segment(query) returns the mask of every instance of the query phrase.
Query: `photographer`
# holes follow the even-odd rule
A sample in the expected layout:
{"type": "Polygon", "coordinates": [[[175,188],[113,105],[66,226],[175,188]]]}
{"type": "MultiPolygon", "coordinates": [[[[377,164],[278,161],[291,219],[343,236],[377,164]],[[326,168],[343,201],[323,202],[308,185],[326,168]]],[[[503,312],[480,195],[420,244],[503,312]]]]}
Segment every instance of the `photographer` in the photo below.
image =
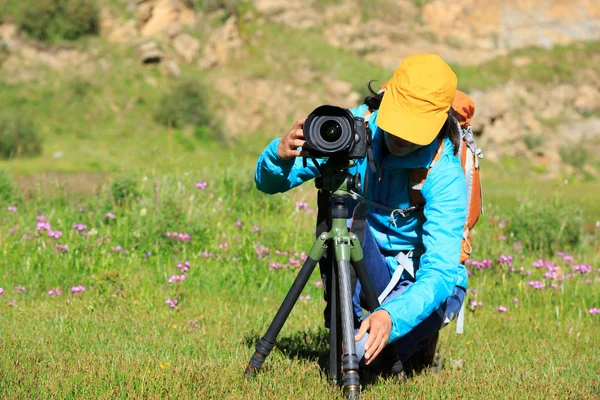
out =
{"type": "MultiPolygon", "coordinates": [[[[356,330],[357,352],[363,363],[399,373],[407,362],[431,365],[440,329],[456,317],[463,303],[467,284],[467,271],[460,261],[461,245],[466,215],[467,193],[465,176],[457,155],[461,137],[456,115],[451,106],[456,93],[457,79],[450,67],[437,55],[420,54],[407,57],[400,65],[388,83],[385,91],[366,98],[363,106],[350,110],[353,115],[366,118],[372,136],[372,147],[375,170],[371,172],[366,159],[358,160],[350,172],[359,172],[362,178],[362,196],[366,201],[355,211],[354,224],[361,220],[361,209],[365,215],[364,229],[353,229],[360,239],[368,272],[382,305],[360,321],[360,327],[356,330]],[[401,212],[410,207],[411,172],[417,169],[427,170],[426,180],[419,189],[425,202],[421,215],[401,212]]],[[[286,191],[319,175],[319,170],[310,162],[303,168],[301,149],[305,144],[303,125],[306,119],[300,119],[283,138],[273,140],[258,159],[255,178],[258,190],[271,194],[286,191]]],[[[357,321],[363,316],[360,304],[360,288],[357,284],[354,305],[357,321]]]]}

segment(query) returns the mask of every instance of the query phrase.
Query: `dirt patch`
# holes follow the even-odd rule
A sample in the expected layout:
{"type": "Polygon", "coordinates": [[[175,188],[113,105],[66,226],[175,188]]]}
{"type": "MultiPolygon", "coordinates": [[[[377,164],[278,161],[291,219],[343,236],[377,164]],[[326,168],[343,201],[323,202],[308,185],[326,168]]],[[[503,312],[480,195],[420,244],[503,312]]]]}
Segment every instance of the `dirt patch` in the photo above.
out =
{"type": "Polygon", "coordinates": [[[25,196],[30,197],[35,194],[40,194],[44,195],[62,193],[73,195],[91,195],[98,194],[102,186],[108,179],[108,174],[104,173],[84,172],[65,173],[55,172],[16,177],[16,181],[18,186],[25,196]]]}

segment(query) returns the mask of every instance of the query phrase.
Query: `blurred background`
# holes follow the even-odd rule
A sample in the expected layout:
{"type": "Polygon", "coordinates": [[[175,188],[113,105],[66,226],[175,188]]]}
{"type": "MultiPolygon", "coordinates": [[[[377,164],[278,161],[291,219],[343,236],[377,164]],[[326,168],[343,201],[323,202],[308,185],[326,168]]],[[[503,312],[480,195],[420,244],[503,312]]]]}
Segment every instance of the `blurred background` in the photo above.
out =
{"type": "Polygon", "coordinates": [[[271,138],[284,135],[294,122],[324,102],[351,108],[361,103],[371,79],[376,87],[385,82],[406,55],[426,52],[437,53],[452,65],[459,78],[459,87],[476,101],[474,128],[484,152],[484,187],[487,200],[515,203],[526,197],[561,197],[586,209],[586,228],[594,230],[600,218],[598,171],[600,159],[600,2],[593,0],[491,0],[485,1],[411,0],[0,0],[0,180],[14,182],[24,193],[60,187],[76,195],[94,194],[104,182],[122,174],[150,175],[175,172],[205,178],[222,172],[251,179],[255,160],[271,138]]]}

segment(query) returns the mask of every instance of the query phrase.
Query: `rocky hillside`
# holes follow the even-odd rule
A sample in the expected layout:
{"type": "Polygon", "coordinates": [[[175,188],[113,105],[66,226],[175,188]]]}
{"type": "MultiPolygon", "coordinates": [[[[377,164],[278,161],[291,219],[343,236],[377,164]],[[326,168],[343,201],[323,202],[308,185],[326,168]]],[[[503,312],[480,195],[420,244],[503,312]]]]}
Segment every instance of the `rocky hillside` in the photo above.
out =
{"type": "MultiPolygon", "coordinates": [[[[460,79],[459,86],[471,94],[476,102],[475,128],[488,159],[500,162],[507,156],[527,159],[539,173],[554,177],[564,171],[596,175],[600,148],[600,2],[591,0],[490,0],[485,2],[470,0],[459,2],[444,0],[256,0],[249,2],[234,1],[152,0],[101,0],[99,34],[112,46],[130,49],[131,61],[160,70],[164,75],[176,80],[193,70],[209,77],[234,113],[222,112],[226,131],[230,136],[256,132],[266,125],[284,130],[289,121],[324,101],[350,107],[361,101],[364,83],[349,80],[350,76],[340,76],[327,58],[339,53],[370,63],[378,76],[388,76],[406,55],[419,52],[438,53],[455,67],[460,79]]],[[[9,84],[43,79],[44,71],[88,71],[91,76],[109,69],[110,59],[97,59],[95,46],[46,46],[30,39],[11,18],[6,18],[0,26],[0,59],[3,81],[9,84]]]]}

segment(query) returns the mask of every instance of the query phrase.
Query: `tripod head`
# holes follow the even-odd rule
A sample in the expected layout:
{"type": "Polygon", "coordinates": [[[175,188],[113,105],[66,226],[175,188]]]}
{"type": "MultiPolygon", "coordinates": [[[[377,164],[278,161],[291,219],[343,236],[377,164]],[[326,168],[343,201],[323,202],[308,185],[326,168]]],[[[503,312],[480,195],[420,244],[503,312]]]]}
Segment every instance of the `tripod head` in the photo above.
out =
{"type": "Polygon", "coordinates": [[[345,196],[349,196],[351,191],[358,192],[361,190],[361,177],[359,173],[353,174],[349,173],[347,169],[354,165],[354,162],[346,159],[334,159],[332,158],[322,165],[318,166],[321,176],[315,178],[315,185],[317,189],[324,190],[336,195],[345,196]]]}

